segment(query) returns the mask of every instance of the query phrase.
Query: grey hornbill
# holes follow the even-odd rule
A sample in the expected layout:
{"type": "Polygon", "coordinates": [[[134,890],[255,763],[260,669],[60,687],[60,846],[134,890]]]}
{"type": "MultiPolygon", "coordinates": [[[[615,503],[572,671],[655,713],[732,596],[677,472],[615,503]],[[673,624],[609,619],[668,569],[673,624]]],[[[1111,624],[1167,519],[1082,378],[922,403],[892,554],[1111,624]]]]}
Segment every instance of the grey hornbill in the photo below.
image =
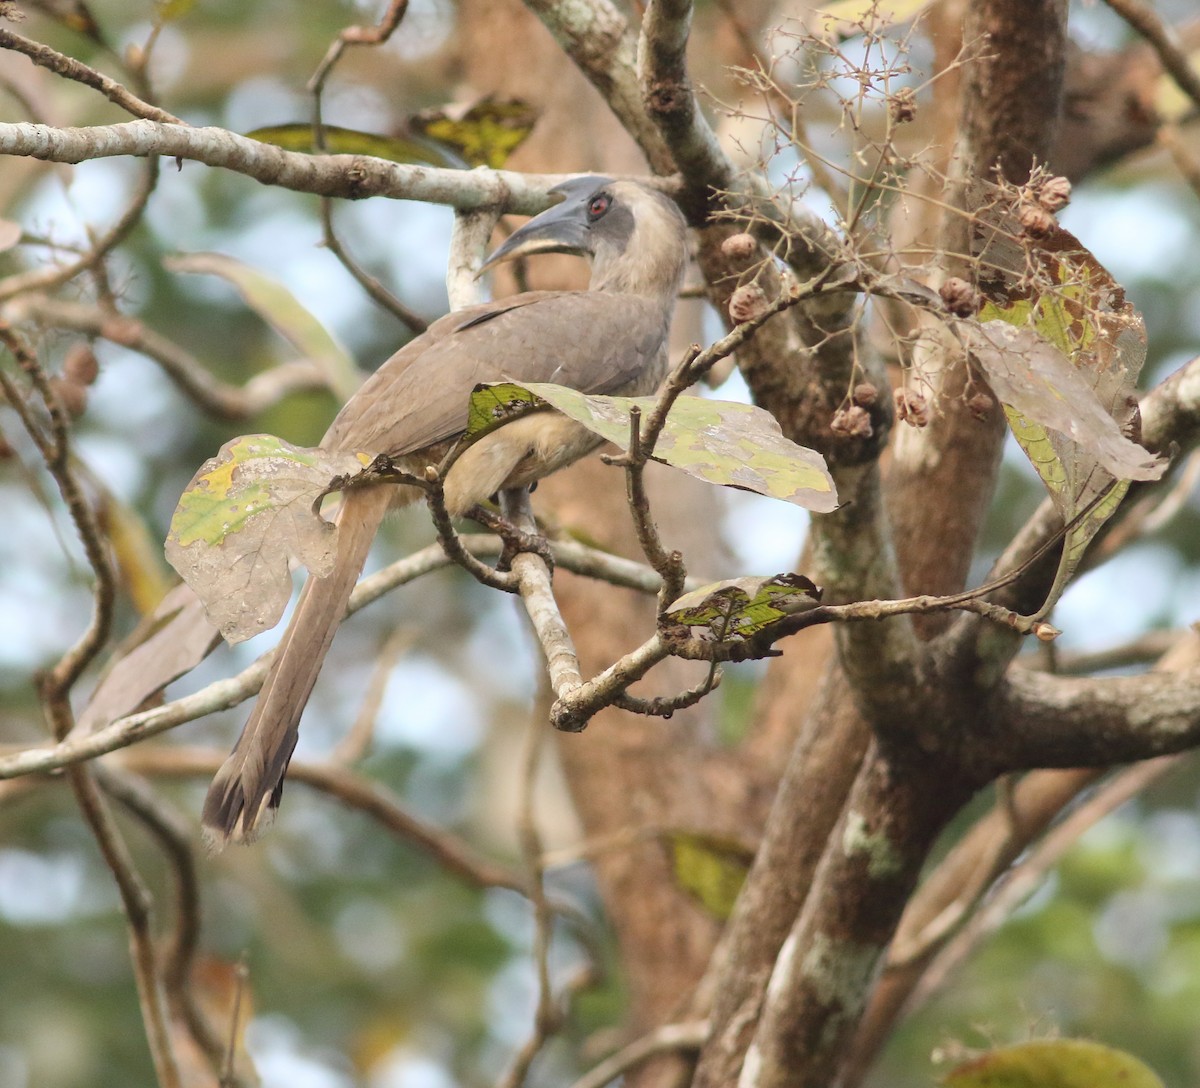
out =
{"type": "MultiPolygon", "coordinates": [[[[668,330],[685,263],[686,224],[669,198],[638,183],[586,176],[555,187],[563,200],[525,224],[492,254],[484,266],[535,253],[568,252],[593,258],[588,291],[534,291],[449,313],[383,363],[339,412],[322,441],[322,448],[391,455],[400,467],[416,473],[440,459],[466,427],[469,392],[478,383],[505,380],[558,383],[586,393],[636,395],[654,392],[666,375],[668,330]]],[[[264,811],[277,807],[303,710],[379,526],[389,508],[413,502],[422,493],[413,486],[380,485],[347,492],[337,514],[338,557],[332,574],[307,581],[252,713],[234,749],[213,779],[203,810],[203,825],[217,841],[252,839],[264,811]]],[[[452,515],[460,516],[501,489],[525,486],[589,453],[601,441],[572,420],[549,411],[518,419],[471,446],[453,466],[445,482],[445,504],[452,515]]]]}

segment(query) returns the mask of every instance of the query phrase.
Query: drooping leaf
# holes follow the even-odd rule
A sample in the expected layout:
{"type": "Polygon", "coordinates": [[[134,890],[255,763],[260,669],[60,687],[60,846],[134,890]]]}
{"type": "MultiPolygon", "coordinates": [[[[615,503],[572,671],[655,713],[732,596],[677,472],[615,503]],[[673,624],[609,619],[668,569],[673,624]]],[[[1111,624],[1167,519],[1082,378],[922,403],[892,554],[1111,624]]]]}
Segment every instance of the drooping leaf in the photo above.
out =
{"type": "Polygon", "coordinates": [[[705,636],[717,641],[743,641],[787,616],[816,607],[820,603],[821,592],[810,579],[800,574],[787,573],[768,577],[744,577],[717,582],[686,593],[671,604],[664,617],[683,626],[705,628],[705,636]]]}
{"type": "Polygon", "coordinates": [[[248,305],[274,328],[306,358],[321,369],[330,387],[340,400],[347,400],[357,389],[363,378],[349,354],[324,327],[295,297],[285,286],[266,274],[225,255],[210,253],[198,253],[173,257],[164,263],[171,271],[189,273],[217,275],[231,282],[240,292],[248,305]]]}
{"type": "Polygon", "coordinates": [[[732,913],[734,905],[754,858],[754,851],[734,840],[695,832],[669,831],[662,836],[670,852],[672,872],[677,885],[690,894],[718,921],[727,921],[732,913]]]}
{"type": "Polygon", "coordinates": [[[987,300],[979,315],[980,324],[968,334],[968,345],[1004,407],[1014,434],[1046,486],[1068,528],[1058,573],[1046,605],[1051,605],[1082,558],[1088,543],[1117,508],[1131,479],[1156,479],[1166,466],[1132,440],[1139,428],[1134,385],[1147,351],[1144,322],[1110,274],[1076,238],[1054,222],[1037,238],[1023,231],[1011,204],[996,200],[985,204],[973,224],[972,250],[979,262],[979,288],[987,300]]]}
{"type": "MultiPolygon", "coordinates": [[[[696,397],[680,397],[674,404],[654,450],[656,459],[709,482],[779,498],[817,512],[829,512],[837,507],[836,489],[821,454],[785,439],[775,418],[755,406],[696,397]]],[[[630,409],[638,406],[644,417],[654,408],[654,397],[626,398],[583,394],[565,387],[542,383],[500,383],[477,388],[472,397],[468,435],[529,410],[536,400],[543,401],[624,450],[630,445],[630,409]]]]}
{"type": "Polygon", "coordinates": [[[174,581],[163,563],[156,533],[152,536],[145,522],[137,512],[109,492],[103,496],[101,509],[105,527],[116,564],[125,587],[139,614],[150,615],[168,593],[174,581]]]}
{"type": "Polygon", "coordinates": [[[111,663],[78,719],[77,727],[81,732],[89,733],[135,711],[169,684],[190,671],[212,651],[220,640],[220,633],[206,618],[202,602],[187,584],[178,584],[164,597],[111,663]]]}
{"type": "Polygon", "coordinates": [[[463,110],[451,107],[419,113],[408,119],[411,130],[435,142],[451,149],[472,167],[486,166],[496,170],[502,168],[511,154],[528,137],[538,116],[537,111],[529,104],[518,99],[500,100],[486,98],[463,110]]]}
{"type": "Polygon", "coordinates": [[[184,492],[174,514],[166,544],[167,559],[202,600],[208,617],[229,642],[241,641],[273,626],[283,613],[291,594],[289,559],[295,557],[317,577],[330,573],[336,553],[336,529],[316,512],[315,505],[337,479],[359,472],[371,459],[366,455],[297,447],[272,435],[249,435],[232,440],[202,466],[184,492]]]}
{"type": "MultiPolygon", "coordinates": [[[[325,124],[323,131],[326,153],[367,155],[403,164],[458,168],[462,163],[434,144],[400,135],[384,135],[325,124]]],[[[280,147],[285,150],[311,154],[316,153],[312,123],[306,122],[294,122],[258,128],[244,134],[249,138],[280,147]]]]}
{"type": "MultiPolygon", "coordinates": [[[[1084,455],[1094,458],[1115,478],[1150,480],[1161,477],[1166,463],[1123,435],[1117,422],[1097,397],[1086,377],[1056,345],[1031,326],[1019,327],[1002,320],[990,320],[973,329],[969,347],[982,366],[993,390],[1004,405],[1014,410],[1024,422],[1026,432],[1030,426],[1062,435],[1084,455]]],[[[1030,442],[1051,442],[1054,459],[1045,469],[1053,478],[1052,494],[1065,497],[1058,484],[1067,466],[1048,434],[1030,442]]],[[[1032,460],[1035,452],[1026,445],[1032,460]]]]}
{"type": "Polygon", "coordinates": [[[958,1067],[944,1078],[943,1083],[949,1088],[1164,1088],[1162,1080],[1145,1064],[1128,1053],[1092,1041],[1069,1039],[1036,1041],[995,1049],[958,1067]]]}

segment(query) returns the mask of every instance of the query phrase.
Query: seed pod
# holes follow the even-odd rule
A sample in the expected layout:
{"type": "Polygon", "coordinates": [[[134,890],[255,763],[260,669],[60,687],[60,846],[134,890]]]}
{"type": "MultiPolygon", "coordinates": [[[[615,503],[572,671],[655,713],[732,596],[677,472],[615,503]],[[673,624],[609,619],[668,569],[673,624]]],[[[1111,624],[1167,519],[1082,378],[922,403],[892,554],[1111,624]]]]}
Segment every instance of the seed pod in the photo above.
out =
{"type": "Polygon", "coordinates": [[[727,258],[733,260],[744,261],[754,256],[758,248],[757,240],[748,233],[738,233],[728,237],[721,243],[721,252],[727,258]]]}
{"type": "Polygon", "coordinates": [[[836,411],[830,424],[830,428],[833,433],[849,437],[869,438],[873,433],[873,429],[868,411],[856,404],[836,411]]]}
{"type": "Polygon", "coordinates": [[[855,404],[865,408],[869,407],[875,403],[878,397],[878,390],[876,386],[869,382],[862,382],[855,385],[852,395],[852,399],[855,404]]]}
{"type": "Polygon", "coordinates": [[[99,365],[91,345],[85,342],[75,344],[67,351],[63,365],[63,376],[67,381],[84,386],[91,386],[99,375],[99,365]]]}
{"type": "Polygon", "coordinates": [[[939,294],[948,311],[959,317],[969,317],[978,312],[980,305],[980,296],[973,286],[964,279],[957,277],[948,277],[939,289],[939,294]]]}
{"type": "Polygon", "coordinates": [[[85,412],[87,404],[87,387],[54,374],[47,380],[50,388],[68,414],[73,418],[79,418],[85,412]]]}
{"type": "Polygon", "coordinates": [[[919,428],[927,425],[929,421],[929,412],[926,399],[922,394],[901,388],[894,391],[894,401],[897,418],[902,421],[919,428]]]}
{"type": "Polygon", "coordinates": [[[914,90],[910,87],[903,87],[889,98],[888,102],[890,114],[894,123],[906,123],[915,120],[917,108],[914,90]]]}
{"type": "Polygon", "coordinates": [[[978,392],[968,400],[967,405],[972,417],[981,422],[985,421],[990,417],[996,401],[988,394],[983,392],[978,392]]]}
{"type": "Polygon", "coordinates": [[[728,308],[730,316],[735,324],[741,324],[759,317],[765,313],[769,305],[765,292],[756,284],[750,283],[736,289],[730,299],[728,308]]]}
{"type": "Polygon", "coordinates": [[[1048,179],[1040,186],[1037,192],[1038,203],[1049,212],[1056,213],[1069,203],[1071,192],[1071,183],[1066,177],[1056,176],[1048,179]]]}
{"type": "Polygon", "coordinates": [[[1019,209],[1017,215],[1025,234],[1033,238],[1042,238],[1047,236],[1053,231],[1055,224],[1054,216],[1042,206],[1035,204],[1023,204],[1019,209]]]}

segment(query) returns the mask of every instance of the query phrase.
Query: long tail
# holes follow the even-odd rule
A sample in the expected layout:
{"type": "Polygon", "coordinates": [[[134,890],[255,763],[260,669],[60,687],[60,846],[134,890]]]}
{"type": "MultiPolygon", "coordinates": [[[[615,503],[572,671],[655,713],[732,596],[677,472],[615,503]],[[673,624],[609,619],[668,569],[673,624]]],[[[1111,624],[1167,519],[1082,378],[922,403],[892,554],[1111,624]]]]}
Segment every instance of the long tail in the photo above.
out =
{"type": "Polygon", "coordinates": [[[298,723],[378,529],[396,490],[387,486],[348,492],[338,513],[339,552],[334,571],[325,578],[308,578],[250,717],[236,745],[213,779],[203,808],[202,823],[215,844],[252,840],[264,812],[278,808],[284,777],[298,737],[298,723]]]}

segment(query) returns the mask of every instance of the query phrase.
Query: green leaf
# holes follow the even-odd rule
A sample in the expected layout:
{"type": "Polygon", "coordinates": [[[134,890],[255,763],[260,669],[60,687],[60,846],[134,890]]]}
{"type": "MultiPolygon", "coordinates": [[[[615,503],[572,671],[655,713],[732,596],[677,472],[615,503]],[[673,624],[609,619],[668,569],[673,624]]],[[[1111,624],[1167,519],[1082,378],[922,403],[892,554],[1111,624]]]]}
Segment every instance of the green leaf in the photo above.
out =
{"type": "Polygon", "coordinates": [[[179,500],[166,542],[167,559],[204,604],[209,619],[229,642],[241,641],[273,626],[281,616],[291,595],[290,558],[295,557],[317,576],[329,574],[336,556],[336,528],[318,515],[316,505],[334,483],[363,469],[372,460],[366,455],[297,447],[272,435],[248,435],[231,440],[199,469],[179,500]]]}
{"type": "MultiPolygon", "coordinates": [[[[655,459],[709,482],[779,498],[817,512],[829,512],[837,507],[836,488],[821,454],[786,440],[773,416],[755,406],[696,397],[680,397],[674,404],[656,446],[655,459]]],[[[532,409],[539,399],[626,451],[630,442],[630,409],[637,406],[645,418],[655,406],[655,397],[629,398],[583,394],[565,387],[542,383],[502,383],[478,387],[472,396],[467,436],[532,409]]]]}
{"type": "Polygon", "coordinates": [[[162,24],[174,21],[188,14],[195,6],[197,0],[156,0],[154,11],[154,16],[157,23],[162,24]]]}
{"type": "Polygon", "coordinates": [[[814,608],[820,603],[821,591],[804,575],[786,573],[768,577],[745,577],[726,580],[701,587],[678,598],[667,610],[665,618],[684,627],[704,627],[715,641],[743,641],[787,616],[814,608]]]}
{"type": "MultiPolygon", "coordinates": [[[[403,164],[418,165],[430,165],[445,168],[460,168],[461,162],[436,145],[407,137],[383,135],[326,124],[323,128],[325,153],[367,155],[403,164]]],[[[308,122],[294,122],[258,128],[246,133],[247,137],[291,151],[312,154],[317,152],[312,124],[308,122]]]]}
{"type": "Polygon", "coordinates": [[[285,286],[266,274],[225,255],[198,253],[173,257],[163,263],[173,272],[219,275],[237,288],[248,305],[304,356],[322,371],[329,386],[341,401],[348,400],[361,383],[362,377],[350,355],[285,286]]]}
{"type": "Polygon", "coordinates": [[[691,895],[714,917],[720,921],[728,920],[754,858],[754,851],[733,840],[705,834],[670,830],[663,837],[670,853],[673,876],[678,886],[691,895]]]}
{"type": "Polygon", "coordinates": [[[944,1078],[943,1083],[950,1088],[1164,1088],[1162,1080],[1144,1063],[1127,1053],[1093,1042],[1082,1040],[1061,1039],[1030,1042],[993,1050],[958,1067],[944,1078]]]}
{"type": "Polygon", "coordinates": [[[517,99],[501,100],[486,98],[464,110],[449,108],[419,113],[409,119],[409,128],[430,140],[451,149],[472,167],[486,166],[495,169],[502,168],[511,154],[528,137],[538,116],[537,111],[526,102],[517,99]]]}

